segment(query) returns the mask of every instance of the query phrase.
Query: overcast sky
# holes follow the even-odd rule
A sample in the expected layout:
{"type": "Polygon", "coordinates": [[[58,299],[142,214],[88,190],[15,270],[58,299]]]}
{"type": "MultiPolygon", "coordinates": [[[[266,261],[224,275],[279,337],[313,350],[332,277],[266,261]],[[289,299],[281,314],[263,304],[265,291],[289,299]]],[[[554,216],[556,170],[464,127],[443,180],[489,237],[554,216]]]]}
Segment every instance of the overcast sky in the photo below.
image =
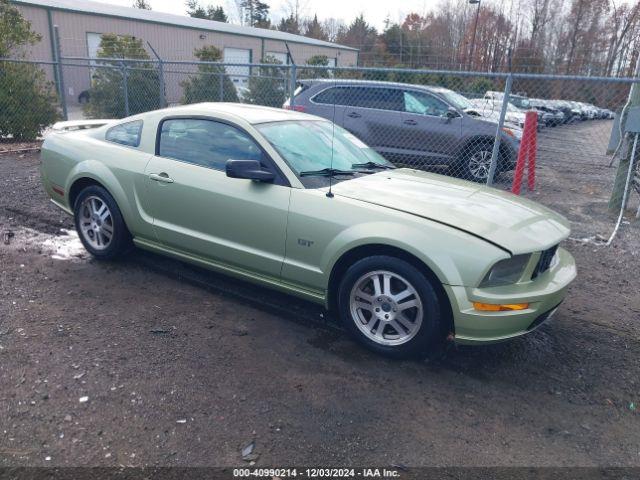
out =
{"type": "MultiPolygon", "coordinates": [[[[398,21],[405,18],[406,14],[413,12],[424,13],[437,3],[438,0],[311,0],[299,0],[303,16],[311,16],[317,12],[319,19],[330,18],[336,18],[341,19],[348,23],[361,13],[365,13],[365,18],[379,29],[383,29],[385,17],[389,16],[392,21],[398,21]]],[[[148,0],[153,10],[181,15],[185,14],[184,0],[148,0]]],[[[296,0],[265,0],[271,7],[272,20],[278,21],[285,13],[290,11],[289,5],[296,0]]],[[[211,4],[215,6],[222,5],[232,18],[235,13],[234,0],[199,0],[202,5],[211,4]]],[[[127,6],[131,6],[134,0],[96,0],[105,3],[127,6]]]]}

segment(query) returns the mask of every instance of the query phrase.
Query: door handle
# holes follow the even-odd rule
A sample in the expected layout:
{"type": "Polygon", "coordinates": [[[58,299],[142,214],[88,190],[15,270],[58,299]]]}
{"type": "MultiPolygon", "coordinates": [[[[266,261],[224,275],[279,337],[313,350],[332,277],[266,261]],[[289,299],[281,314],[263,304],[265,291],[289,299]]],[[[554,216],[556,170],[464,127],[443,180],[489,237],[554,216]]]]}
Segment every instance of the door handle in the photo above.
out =
{"type": "Polygon", "coordinates": [[[362,116],[356,112],[351,112],[347,114],[348,117],[353,118],[359,118],[362,116]]]}
{"type": "Polygon", "coordinates": [[[168,176],[168,174],[164,172],[160,173],[161,174],[151,173],[149,174],[149,178],[152,180],[164,183],[174,183],[174,180],[168,176]]]}
{"type": "Polygon", "coordinates": [[[417,125],[417,123],[416,121],[411,119],[408,119],[403,122],[403,123],[407,125],[417,125]]]}

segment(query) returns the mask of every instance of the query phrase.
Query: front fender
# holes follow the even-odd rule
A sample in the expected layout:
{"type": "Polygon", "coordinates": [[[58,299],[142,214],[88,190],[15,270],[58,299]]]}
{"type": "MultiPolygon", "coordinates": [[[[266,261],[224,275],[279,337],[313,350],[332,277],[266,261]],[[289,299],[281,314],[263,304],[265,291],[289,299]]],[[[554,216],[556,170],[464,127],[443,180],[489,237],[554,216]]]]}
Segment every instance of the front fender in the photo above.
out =
{"type": "Polygon", "coordinates": [[[409,253],[424,263],[436,276],[441,283],[447,285],[476,285],[485,273],[488,265],[509,257],[508,253],[485,241],[461,231],[438,223],[420,219],[421,221],[411,224],[388,221],[370,222],[354,225],[343,230],[328,244],[321,260],[323,272],[327,275],[327,282],[332,271],[342,256],[356,248],[371,245],[378,245],[394,247],[409,253]]]}

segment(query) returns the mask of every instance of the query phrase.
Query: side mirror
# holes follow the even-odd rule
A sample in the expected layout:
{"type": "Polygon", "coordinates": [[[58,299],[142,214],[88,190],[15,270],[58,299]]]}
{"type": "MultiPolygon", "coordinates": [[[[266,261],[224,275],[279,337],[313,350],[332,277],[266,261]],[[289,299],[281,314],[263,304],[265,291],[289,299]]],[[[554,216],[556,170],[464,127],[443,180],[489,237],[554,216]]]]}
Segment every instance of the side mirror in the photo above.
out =
{"type": "Polygon", "coordinates": [[[457,118],[461,116],[457,110],[453,107],[449,106],[448,111],[444,114],[443,118],[443,122],[446,123],[450,123],[452,119],[457,118]]]}
{"type": "Polygon", "coordinates": [[[458,111],[453,107],[450,106],[447,111],[446,113],[446,117],[450,119],[460,117],[460,115],[458,111]]]}
{"type": "Polygon", "coordinates": [[[275,179],[275,175],[271,172],[263,169],[259,161],[253,160],[228,160],[225,165],[226,167],[226,175],[231,178],[246,179],[261,182],[271,182],[275,179]]]}

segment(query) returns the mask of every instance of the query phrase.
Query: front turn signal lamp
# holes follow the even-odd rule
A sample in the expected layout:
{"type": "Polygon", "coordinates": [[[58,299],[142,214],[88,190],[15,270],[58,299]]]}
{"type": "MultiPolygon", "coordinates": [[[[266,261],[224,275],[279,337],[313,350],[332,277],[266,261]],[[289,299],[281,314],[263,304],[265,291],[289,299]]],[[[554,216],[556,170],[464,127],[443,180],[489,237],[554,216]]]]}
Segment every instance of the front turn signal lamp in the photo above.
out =
{"type": "Polygon", "coordinates": [[[529,308],[529,303],[507,304],[490,304],[478,302],[473,302],[473,305],[476,310],[483,311],[515,311],[524,310],[529,308]]]}

